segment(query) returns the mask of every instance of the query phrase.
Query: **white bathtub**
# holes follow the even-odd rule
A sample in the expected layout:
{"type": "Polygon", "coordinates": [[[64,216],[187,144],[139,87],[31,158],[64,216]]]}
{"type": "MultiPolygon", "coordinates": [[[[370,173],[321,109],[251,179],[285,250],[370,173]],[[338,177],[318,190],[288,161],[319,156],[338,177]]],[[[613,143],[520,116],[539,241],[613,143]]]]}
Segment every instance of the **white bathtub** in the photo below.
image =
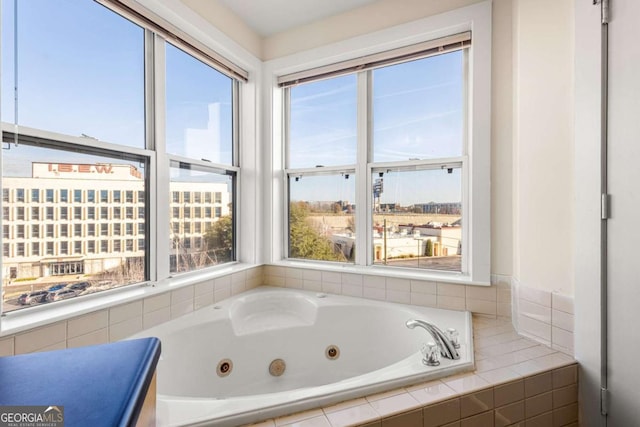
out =
{"type": "Polygon", "coordinates": [[[157,336],[162,341],[162,354],[158,367],[158,425],[210,425],[233,426],[320,406],[473,369],[471,313],[436,309],[279,288],[261,287],[142,332],[134,337],[157,336]],[[409,329],[404,325],[408,319],[420,319],[433,323],[443,330],[452,327],[460,331],[460,360],[442,359],[439,367],[429,367],[422,364],[421,345],[432,339],[423,328],[409,329]],[[274,359],[281,359],[287,364],[282,376],[271,376],[269,366],[274,359]],[[232,368],[227,376],[221,377],[217,374],[219,363],[225,359],[232,361],[232,368]],[[338,346],[340,357],[330,360],[325,354],[329,346],[338,346]]]}

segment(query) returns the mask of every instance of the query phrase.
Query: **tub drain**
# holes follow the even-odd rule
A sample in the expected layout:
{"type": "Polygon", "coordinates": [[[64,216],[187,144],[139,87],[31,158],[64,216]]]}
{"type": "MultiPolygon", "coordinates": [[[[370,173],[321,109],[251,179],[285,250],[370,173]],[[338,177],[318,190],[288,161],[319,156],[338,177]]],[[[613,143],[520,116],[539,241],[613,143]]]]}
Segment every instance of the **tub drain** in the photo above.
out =
{"type": "Polygon", "coordinates": [[[338,346],[334,345],[331,345],[327,347],[325,351],[325,355],[328,359],[333,360],[337,359],[340,355],[340,351],[338,346]]]}
{"type": "Polygon", "coordinates": [[[233,368],[233,364],[231,360],[229,359],[223,359],[218,363],[217,368],[217,375],[220,377],[224,377],[228,376],[231,372],[233,368]]]}
{"type": "Polygon", "coordinates": [[[269,368],[269,373],[273,376],[280,376],[284,373],[286,368],[286,364],[284,360],[280,359],[275,359],[270,363],[269,368]]]}

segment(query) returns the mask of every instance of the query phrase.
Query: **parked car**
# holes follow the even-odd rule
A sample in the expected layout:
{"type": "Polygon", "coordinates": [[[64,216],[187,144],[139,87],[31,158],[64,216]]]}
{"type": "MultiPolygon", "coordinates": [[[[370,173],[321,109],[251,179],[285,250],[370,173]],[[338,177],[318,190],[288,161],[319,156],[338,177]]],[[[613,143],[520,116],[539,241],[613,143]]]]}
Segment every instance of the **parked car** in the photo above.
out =
{"type": "Polygon", "coordinates": [[[65,283],[62,283],[55,285],[48,288],[47,291],[48,292],[53,292],[57,291],[66,287],[68,285],[65,283]]]}
{"type": "Polygon", "coordinates": [[[57,301],[70,298],[75,297],[77,296],[77,292],[73,290],[67,289],[60,289],[53,292],[49,292],[47,296],[47,301],[50,302],[57,301]]]}
{"type": "Polygon", "coordinates": [[[85,290],[92,285],[90,283],[85,281],[86,282],[79,282],[68,285],[66,288],[67,289],[73,290],[79,293],[85,290]]]}
{"type": "Polygon", "coordinates": [[[41,302],[45,302],[46,298],[48,294],[48,291],[44,290],[30,292],[22,294],[18,298],[18,303],[22,305],[33,305],[41,302]]]}

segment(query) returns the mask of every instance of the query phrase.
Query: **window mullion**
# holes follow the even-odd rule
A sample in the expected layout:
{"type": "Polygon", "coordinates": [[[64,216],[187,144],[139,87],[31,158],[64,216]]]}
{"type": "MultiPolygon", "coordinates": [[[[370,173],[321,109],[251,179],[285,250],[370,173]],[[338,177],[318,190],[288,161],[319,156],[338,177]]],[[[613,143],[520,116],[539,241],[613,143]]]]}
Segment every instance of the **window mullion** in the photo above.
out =
{"type": "Polygon", "coordinates": [[[169,158],[166,154],[166,136],[165,132],[166,114],[166,99],[165,86],[166,76],[165,69],[166,57],[164,40],[156,35],[154,39],[154,58],[153,109],[155,114],[154,131],[154,140],[156,167],[152,178],[154,186],[151,192],[151,206],[155,206],[155,214],[151,214],[150,250],[153,262],[151,273],[156,275],[155,280],[161,280],[169,276],[169,263],[165,261],[169,259],[169,238],[158,238],[158,236],[170,236],[169,223],[170,213],[169,208],[170,202],[168,189],[170,184],[169,171],[169,158]]]}
{"type": "Polygon", "coordinates": [[[355,217],[356,231],[356,250],[355,261],[356,265],[367,265],[371,257],[370,233],[371,213],[368,208],[370,201],[369,191],[371,178],[367,168],[371,156],[370,139],[372,118],[371,103],[371,71],[366,71],[358,74],[357,87],[357,156],[356,179],[356,213],[355,217]]]}

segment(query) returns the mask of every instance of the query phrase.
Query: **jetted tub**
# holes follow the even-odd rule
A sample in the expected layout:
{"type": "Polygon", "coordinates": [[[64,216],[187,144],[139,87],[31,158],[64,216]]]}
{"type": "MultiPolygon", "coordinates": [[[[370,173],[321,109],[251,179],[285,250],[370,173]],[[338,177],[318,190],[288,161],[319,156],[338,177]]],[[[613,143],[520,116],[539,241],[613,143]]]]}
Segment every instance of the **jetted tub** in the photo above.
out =
{"type": "Polygon", "coordinates": [[[282,288],[260,287],[144,331],[134,337],[157,336],[162,342],[162,354],[158,366],[158,425],[207,425],[234,426],[308,409],[473,369],[471,313],[428,308],[282,288]],[[420,347],[433,339],[423,328],[408,329],[404,323],[410,319],[420,319],[434,324],[442,330],[455,327],[460,335],[460,360],[441,359],[441,366],[433,367],[423,365],[420,347]]]}

